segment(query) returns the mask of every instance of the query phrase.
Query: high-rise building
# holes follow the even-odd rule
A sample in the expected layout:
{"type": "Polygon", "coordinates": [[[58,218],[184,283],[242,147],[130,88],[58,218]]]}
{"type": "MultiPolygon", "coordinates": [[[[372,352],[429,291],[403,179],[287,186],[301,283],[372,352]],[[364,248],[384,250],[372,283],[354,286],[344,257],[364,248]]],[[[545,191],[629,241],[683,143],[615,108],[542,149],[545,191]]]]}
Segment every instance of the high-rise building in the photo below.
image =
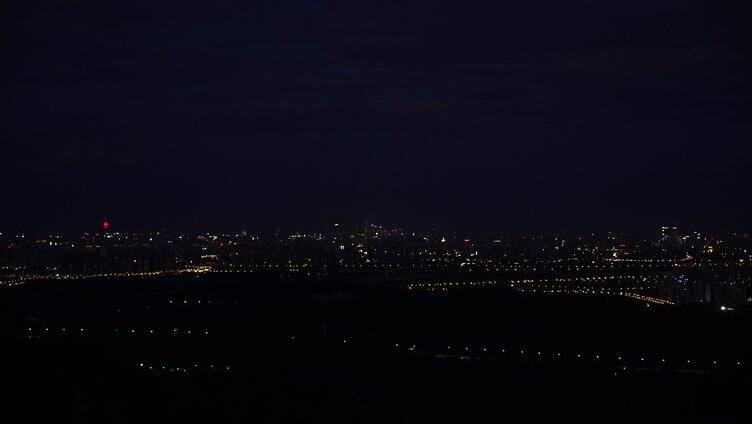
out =
{"type": "Polygon", "coordinates": [[[703,280],[685,275],[686,274],[680,274],[663,280],[660,287],[660,292],[661,298],[668,300],[676,304],[701,303],[706,302],[706,284],[703,280]]]}
{"type": "Polygon", "coordinates": [[[676,257],[682,255],[681,248],[681,240],[677,226],[663,226],[660,230],[658,245],[661,255],[665,257],[676,257]]]}
{"type": "Polygon", "coordinates": [[[679,238],[678,228],[675,226],[662,226],[660,232],[660,241],[663,243],[678,242],[679,238]]]}

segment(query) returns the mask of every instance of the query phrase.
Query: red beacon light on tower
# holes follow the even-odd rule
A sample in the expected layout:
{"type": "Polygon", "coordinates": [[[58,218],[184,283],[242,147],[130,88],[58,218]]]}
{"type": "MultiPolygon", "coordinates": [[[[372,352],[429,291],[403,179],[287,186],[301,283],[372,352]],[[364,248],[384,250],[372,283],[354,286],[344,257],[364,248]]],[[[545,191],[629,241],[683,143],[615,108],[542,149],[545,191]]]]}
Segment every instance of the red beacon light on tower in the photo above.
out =
{"type": "Polygon", "coordinates": [[[106,232],[109,229],[110,225],[109,221],[105,218],[102,223],[102,227],[106,232]]]}

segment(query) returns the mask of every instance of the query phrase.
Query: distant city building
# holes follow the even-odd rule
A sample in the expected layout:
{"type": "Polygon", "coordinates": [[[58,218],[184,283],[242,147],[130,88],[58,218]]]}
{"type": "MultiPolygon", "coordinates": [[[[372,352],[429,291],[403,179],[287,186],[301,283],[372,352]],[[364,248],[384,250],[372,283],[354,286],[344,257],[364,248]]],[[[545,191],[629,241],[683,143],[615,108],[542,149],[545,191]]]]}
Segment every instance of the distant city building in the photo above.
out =
{"type": "Polygon", "coordinates": [[[682,247],[682,240],[677,227],[675,226],[663,226],[660,230],[658,245],[661,256],[670,258],[683,256],[684,254],[682,247]]]}
{"type": "Polygon", "coordinates": [[[660,233],[660,238],[661,242],[674,242],[678,241],[679,237],[678,227],[674,226],[662,226],[660,233]]]}
{"type": "Polygon", "coordinates": [[[706,295],[706,284],[702,279],[692,278],[684,274],[681,274],[664,279],[660,288],[660,297],[675,304],[703,303],[709,300],[706,295]]]}

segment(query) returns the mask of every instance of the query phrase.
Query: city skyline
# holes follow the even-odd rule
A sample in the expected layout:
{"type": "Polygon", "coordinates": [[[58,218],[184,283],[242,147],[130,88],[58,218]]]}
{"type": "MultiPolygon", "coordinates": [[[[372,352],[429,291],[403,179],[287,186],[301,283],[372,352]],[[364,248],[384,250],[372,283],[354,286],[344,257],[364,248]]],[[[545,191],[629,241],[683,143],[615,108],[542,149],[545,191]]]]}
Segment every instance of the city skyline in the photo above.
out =
{"type": "Polygon", "coordinates": [[[347,220],[343,221],[330,219],[325,224],[309,225],[296,225],[291,223],[271,227],[242,225],[209,227],[205,225],[195,226],[191,228],[166,226],[148,226],[144,228],[124,227],[108,217],[102,217],[99,221],[61,230],[43,230],[39,229],[23,231],[4,230],[0,232],[0,237],[12,238],[17,237],[73,236],[83,234],[140,234],[159,233],[173,235],[230,235],[251,234],[267,236],[278,234],[285,236],[297,234],[326,234],[339,229],[351,233],[356,233],[372,226],[411,233],[431,234],[458,237],[472,236],[485,238],[497,236],[517,238],[532,237],[596,237],[616,236],[630,239],[641,238],[649,239],[671,228],[683,235],[698,234],[709,236],[740,235],[750,235],[752,231],[744,228],[721,228],[690,226],[680,226],[673,222],[669,223],[655,224],[634,229],[615,228],[597,229],[593,228],[573,231],[561,231],[541,229],[526,231],[512,228],[480,229],[471,225],[425,226],[410,226],[397,223],[387,223],[370,220],[347,220]]]}
{"type": "Polygon", "coordinates": [[[0,324],[0,421],[72,423],[615,423],[752,423],[752,337],[752,171],[752,0],[326,0],[6,0],[0,10],[0,324]]]}

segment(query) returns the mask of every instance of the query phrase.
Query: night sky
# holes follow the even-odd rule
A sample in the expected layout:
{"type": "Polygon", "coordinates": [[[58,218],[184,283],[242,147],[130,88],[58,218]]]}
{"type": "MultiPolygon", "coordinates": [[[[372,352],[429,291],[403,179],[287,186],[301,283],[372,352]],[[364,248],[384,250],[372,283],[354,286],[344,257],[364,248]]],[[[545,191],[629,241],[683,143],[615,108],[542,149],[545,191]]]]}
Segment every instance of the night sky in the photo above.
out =
{"type": "Polygon", "coordinates": [[[92,231],[106,214],[115,230],[238,231],[323,229],[332,223],[372,222],[418,229],[437,228],[512,233],[528,232],[655,231],[658,225],[674,224],[693,229],[750,231],[752,132],[752,7],[750,1],[573,0],[534,0],[478,2],[432,0],[406,1],[235,1],[21,1],[5,1],[0,8],[1,83],[0,110],[0,232],[92,231]]]}

